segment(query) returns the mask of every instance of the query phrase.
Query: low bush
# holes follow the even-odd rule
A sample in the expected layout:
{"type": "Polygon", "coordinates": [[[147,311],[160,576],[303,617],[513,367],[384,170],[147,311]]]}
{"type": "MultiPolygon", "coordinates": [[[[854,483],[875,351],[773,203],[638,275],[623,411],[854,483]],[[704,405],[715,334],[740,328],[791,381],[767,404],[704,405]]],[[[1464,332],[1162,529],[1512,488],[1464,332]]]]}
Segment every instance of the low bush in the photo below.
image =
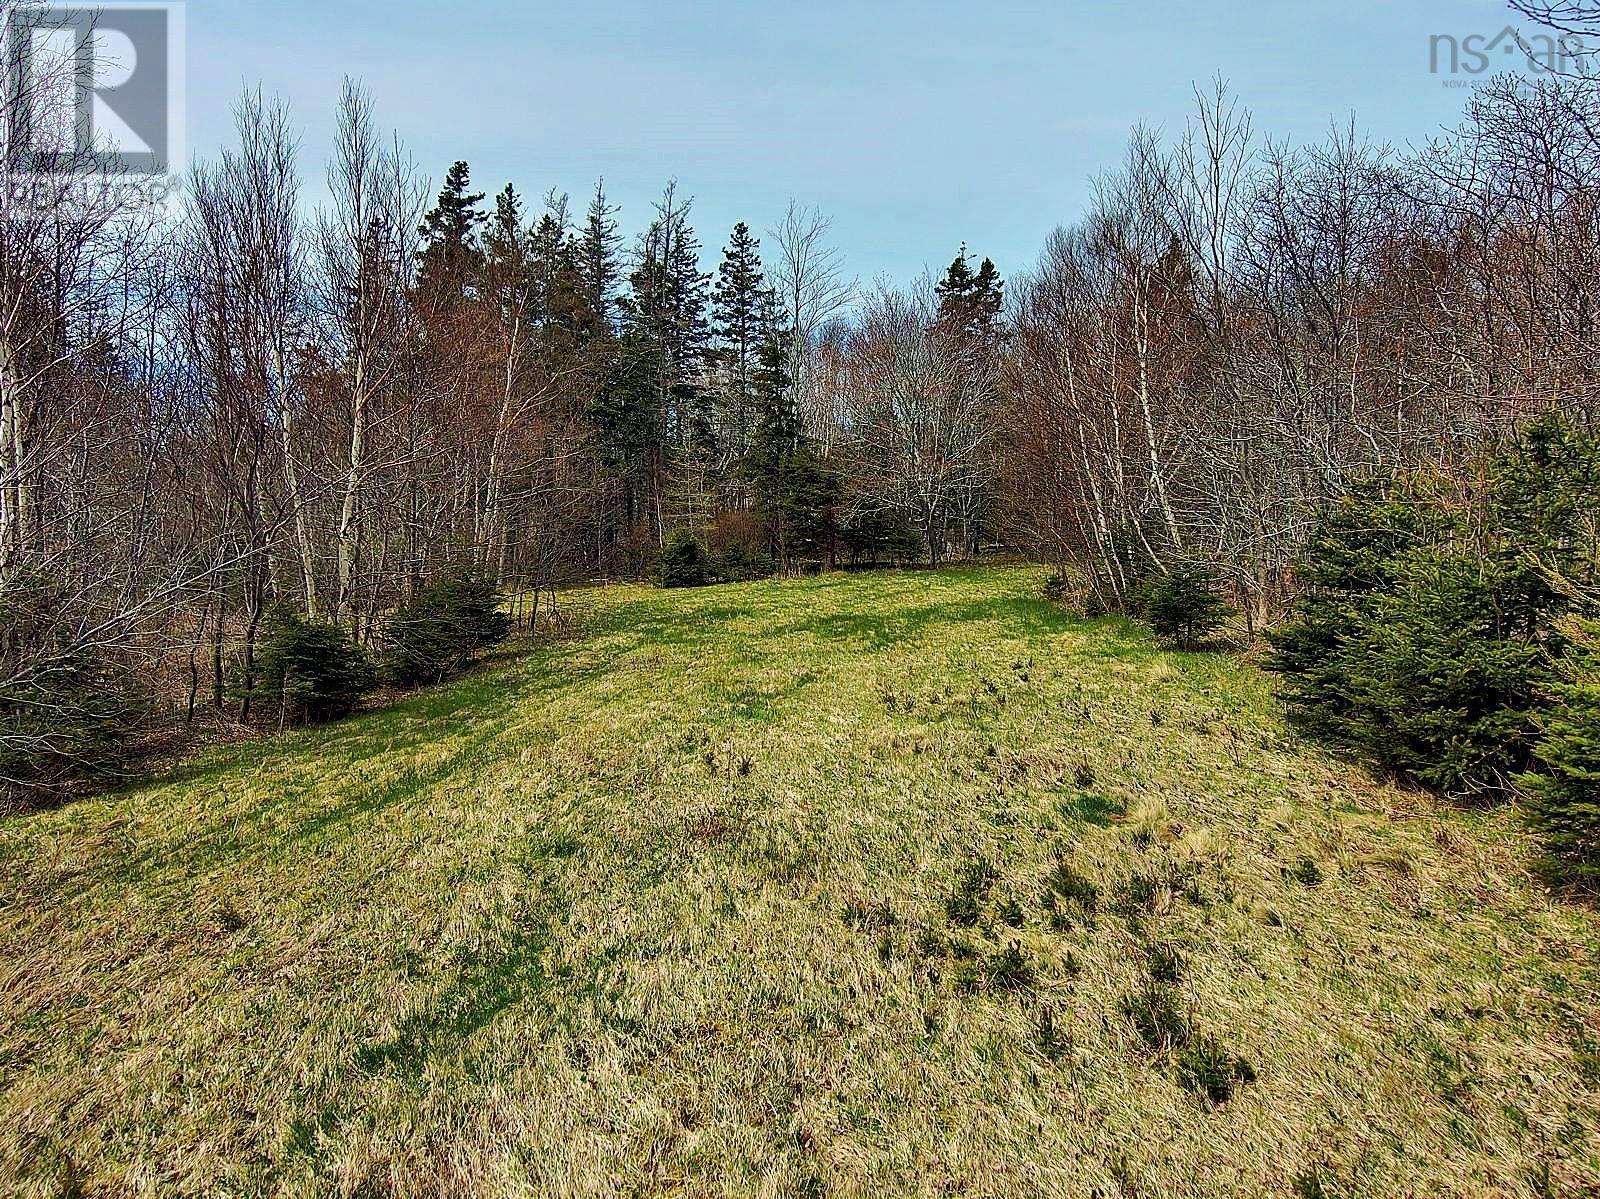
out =
{"type": "Polygon", "coordinates": [[[763,550],[753,550],[741,545],[736,544],[730,546],[714,558],[715,573],[728,582],[747,582],[771,577],[775,573],[776,565],[771,554],[763,550]]]}
{"type": "Polygon", "coordinates": [[[1206,639],[1226,622],[1232,612],[1205,572],[1195,567],[1181,567],[1164,574],[1154,574],[1138,589],[1132,605],[1136,613],[1144,618],[1163,641],[1184,649],[1192,649],[1206,639]]]}
{"type": "Polygon", "coordinates": [[[1528,798],[1528,813],[1531,824],[1542,837],[1558,874],[1600,891],[1600,627],[1590,625],[1584,633],[1595,641],[1574,655],[1563,671],[1563,680],[1552,689],[1552,706],[1543,720],[1534,754],[1536,769],[1522,779],[1528,798]]]}
{"type": "Polygon", "coordinates": [[[704,586],[712,581],[714,572],[710,556],[704,543],[691,531],[679,529],[668,535],[658,555],[654,578],[659,586],[668,588],[704,586]]]}
{"type": "Polygon", "coordinates": [[[925,540],[906,515],[898,510],[868,510],[852,514],[843,521],[840,530],[840,539],[853,564],[905,563],[919,561],[927,555],[925,540]]]}
{"type": "Polygon", "coordinates": [[[1290,718],[1300,729],[1402,777],[1453,796],[1526,792],[1532,823],[1542,832],[1553,858],[1578,878],[1594,879],[1600,807],[1596,800],[1595,682],[1586,664],[1582,618],[1600,616],[1600,440],[1554,417],[1534,423],[1492,464],[1463,514],[1460,497],[1427,477],[1357,484],[1322,516],[1307,545],[1297,573],[1307,586],[1289,623],[1269,636],[1290,718]]]}
{"type": "Polygon", "coordinates": [[[740,582],[769,577],[775,572],[776,567],[765,528],[755,514],[747,511],[728,511],[715,516],[706,530],[705,543],[716,574],[727,581],[740,582]]]}
{"type": "Polygon", "coordinates": [[[255,702],[276,705],[285,723],[318,723],[351,713],[375,684],[375,674],[366,652],[353,642],[343,626],[308,620],[290,606],[277,606],[269,614],[256,654],[254,675],[248,686],[235,687],[240,696],[247,690],[255,702]]]}
{"type": "Polygon", "coordinates": [[[412,601],[394,613],[383,631],[382,671],[386,680],[405,687],[441,681],[463,670],[480,653],[504,640],[510,633],[510,620],[501,609],[502,597],[494,580],[471,574],[438,580],[422,588],[412,601]]]}
{"type": "Polygon", "coordinates": [[[83,628],[99,628],[100,620],[81,621],[66,593],[47,581],[24,578],[11,582],[0,594],[0,810],[52,800],[81,782],[103,778],[118,765],[128,735],[149,706],[126,664],[103,635],[85,640],[83,628]]]}

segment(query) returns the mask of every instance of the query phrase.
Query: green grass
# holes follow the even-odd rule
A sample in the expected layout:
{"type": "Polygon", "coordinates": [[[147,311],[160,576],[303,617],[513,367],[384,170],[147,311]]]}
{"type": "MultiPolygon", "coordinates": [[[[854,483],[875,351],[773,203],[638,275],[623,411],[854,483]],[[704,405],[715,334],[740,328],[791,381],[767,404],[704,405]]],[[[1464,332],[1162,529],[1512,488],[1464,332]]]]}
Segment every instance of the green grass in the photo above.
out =
{"type": "Polygon", "coordinates": [[[0,1194],[451,1195],[1582,1195],[1600,1183],[1600,1036],[1595,915],[1540,891],[1511,813],[1465,813],[1380,785],[1287,736],[1263,675],[1234,657],[1164,653],[1124,622],[1077,620],[1038,600],[1038,571],[969,571],[842,576],[671,592],[619,587],[578,596],[584,633],[457,684],[345,724],[214,752],[140,789],[0,822],[0,1194]]]}

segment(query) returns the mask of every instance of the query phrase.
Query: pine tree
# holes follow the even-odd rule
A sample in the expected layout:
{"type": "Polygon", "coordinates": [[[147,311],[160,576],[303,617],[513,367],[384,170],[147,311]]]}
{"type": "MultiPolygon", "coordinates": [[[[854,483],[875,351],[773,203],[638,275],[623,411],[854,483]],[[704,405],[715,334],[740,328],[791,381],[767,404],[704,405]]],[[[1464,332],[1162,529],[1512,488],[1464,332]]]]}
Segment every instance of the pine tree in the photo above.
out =
{"type": "Polygon", "coordinates": [[[423,291],[439,300],[461,300],[471,284],[481,262],[478,231],[488,218],[479,208],[486,195],[470,191],[470,174],[467,162],[457,160],[449,170],[434,208],[427,213],[419,230],[425,240],[421,256],[421,284],[423,291]]]}
{"type": "Polygon", "coordinates": [[[1496,589],[1496,573],[1467,555],[1446,547],[1417,552],[1400,560],[1394,590],[1379,595],[1367,611],[1354,643],[1341,655],[1350,686],[1351,712],[1345,726],[1348,747],[1369,762],[1441,792],[1455,795],[1504,791],[1514,774],[1528,767],[1537,730],[1536,711],[1551,676],[1551,660],[1536,641],[1507,633],[1521,623],[1514,600],[1496,589]]]}

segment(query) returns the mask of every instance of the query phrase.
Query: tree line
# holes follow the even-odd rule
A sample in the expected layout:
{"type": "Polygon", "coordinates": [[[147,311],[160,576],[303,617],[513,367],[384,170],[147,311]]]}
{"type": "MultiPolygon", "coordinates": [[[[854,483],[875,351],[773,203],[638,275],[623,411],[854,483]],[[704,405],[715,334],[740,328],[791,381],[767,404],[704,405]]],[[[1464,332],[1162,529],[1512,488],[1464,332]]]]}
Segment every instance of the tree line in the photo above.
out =
{"type": "Polygon", "coordinates": [[[1136,129],[1122,163],[1097,180],[1088,213],[1051,236],[1035,269],[1010,281],[964,246],[939,278],[861,286],[847,276],[824,215],[794,204],[767,231],[738,223],[712,267],[693,226],[693,202],[670,183],[629,240],[602,184],[578,209],[557,190],[532,203],[512,185],[481,193],[460,161],[433,187],[355,81],[342,90],[322,201],[311,205],[289,108],[253,90],[236,103],[234,142],[194,170],[170,220],[115,203],[17,201],[8,175],[0,240],[0,756],[9,791],[63,775],[84,756],[71,728],[122,730],[155,713],[157,724],[282,716],[261,684],[263,631],[285,610],[371,650],[432,585],[485,578],[515,596],[521,619],[549,609],[564,582],[646,574],[671,540],[704,546],[703,576],[737,577],[865,562],[942,561],[1001,551],[1050,562],[1081,603],[1124,610],[1153,578],[1205,576],[1259,628],[1280,622],[1302,588],[1295,566],[1320,516],[1358,480],[1433,475],[1459,512],[1473,512],[1486,465],[1535,417],[1557,411],[1576,429],[1594,430],[1600,102],[1586,77],[1491,79],[1473,92],[1459,129],[1405,153],[1372,144],[1350,123],[1303,147],[1264,137],[1219,82],[1172,136],[1136,129]]]}

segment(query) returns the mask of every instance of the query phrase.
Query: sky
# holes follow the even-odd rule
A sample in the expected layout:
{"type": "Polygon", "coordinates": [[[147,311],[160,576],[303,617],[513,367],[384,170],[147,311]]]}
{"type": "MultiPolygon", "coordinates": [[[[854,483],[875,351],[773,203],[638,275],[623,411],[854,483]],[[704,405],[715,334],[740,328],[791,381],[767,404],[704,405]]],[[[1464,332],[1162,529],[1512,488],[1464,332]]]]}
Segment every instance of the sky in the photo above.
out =
{"type": "Polygon", "coordinates": [[[695,200],[693,218],[710,269],[736,220],[762,233],[793,199],[827,213],[851,275],[905,281],[948,264],[962,242],[1010,276],[1031,269],[1050,230],[1083,214],[1094,176],[1116,165],[1136,122],[1180,132],[1198,86],[1221,74],[1262,132],[1303,143],[1352,116],[1375,143],[1417,144],[1457,122],[1469,77],[1429,70],[1434,37],[1495,36],[1513,17],[1501,0],[1077,3],[1049,0],[956,3],[894,0],[723,0],[471,0],[425,5],[395,0],[189,0],[187,7],[188,142],[192,155],[207,157],[230,139],[230,106],[245,85],[289,100],[301,132],[308,197],[319,196],[337,91],[346,73],[361,78],[375,95],[380,124],[395,129],[435,188],[452,160],[468,160],[475,189],[492,194],[510,180],[529,198],[564,190],[580,213],[601,176],[630,238],[669,178],[695,200]]]}

